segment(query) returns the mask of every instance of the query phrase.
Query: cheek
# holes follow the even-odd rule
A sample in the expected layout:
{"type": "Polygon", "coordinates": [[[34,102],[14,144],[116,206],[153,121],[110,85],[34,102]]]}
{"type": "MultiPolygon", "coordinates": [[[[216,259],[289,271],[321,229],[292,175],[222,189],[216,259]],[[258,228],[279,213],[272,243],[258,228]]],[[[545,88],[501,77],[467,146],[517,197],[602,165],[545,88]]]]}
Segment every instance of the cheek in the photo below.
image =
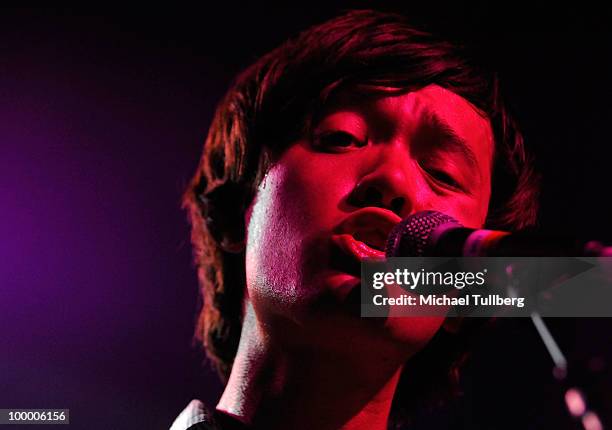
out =
{"type": "Polygon", "coordinates": [[[297,144],[285,151],[280,160],[271,168],[258,188],[255,199],[250,208],[247,220],[247,238],[246,259],[247,285],[252,299],[281,300],[286,303],[305,300],[308,294],[315,294],[310,277],[319,272],[316,268],[324,266],[327,251],[325,239],[329,237],[331,230],[344,215],[339,209],[343,197],[351,190],[353,173],[338,170],[339,166],[330,159],[314,155],[297,144]]]}
{"type": "Polygon", "coordinates": [[[423,208],[438,211],[446,214],[454,218],[466,227],[475,228],[483,228],[487,217],[490,197],[490,177],[485,177],[485,184],[479,189],[475,190],[472,195],[461,194],[439,195],[431,191],[430,187],[424,183],[423,187],[424,191],[423,208]]]}
{"type": "Polygon", "coordinates": [[[444,213],[454,218],[466,227],[475,228],[481,228],[484,224],[486,219],[488,207],[488,196],[486,197],[476,199],[472,198],[466,198],[446,199],[436,202],[436,204],[432,205],[433,209],[444,213]]]}
{"type": "Polygon", "coordinates": [[[467,227],[474,228],[482,228],[484,225],[487,217],[491,191],[490,188],[490,179],[488,176],[485,183],[474,198],[470,198],[469,201],[465,202],[461,205],[462,212],[462,216],[457,219],[467,227]]]}
{"type": "Polygon", "coordinates": [[[294,201],[295,206],[301,211],[310,216],[317,215],[327,217],[333,217],[342,200],[348,195],[354,186],[357,176],[356,168],[354,163],[349,163],[343,158],[332,155],[312,153],[299,145],[287,155],[286,162],[279,168],[284,178],[284,185],[287,201],[294,201]],[[328,213],[329,208],[334,211],[328,213]]]}
{"type": "Polygon", "coordinates": [[[411,355],[416,352],[420,351],[434,336],[441,327],[444,321],[444,317],[407,317],[389,317],[385,322],[385,330],[392,339],[405,350],[404,352],[411,355]]]}
{"type": "Polygon", "coordinates": [[[489,199],[489,193],[485,190],[481,193],[475,196],[459,195],[441,195],[434,193],[424,180],[422,186],[419,186],[420,192],[417,193],[417,200],[415,209],[418,211],[423,210],[432,210],[444,213],[454,218],[466,227],[475,228],[480,228],[484,225],[487,215],[489,199]]]}
{"type": "Polygon", "coordinates": [[[256,195],[248,213],[246,252],[246,266],[247,284],[250,295],[256,297],[259,289],[263,292],[272,290],[272,286],[284,284],[287,295],[293,286],[286,282],[281,282],[281,279],[288,280],[296,276],[294,272],[290,274],[289,268],[295,265],[296,241],[288,239],[296,237],[299,233],[292,221],[290,206],[286,201],[283,176],[273,167],[259,186],[256,195]],[[284,265],[280,266],[279,261],[285,261],[284,265]],[[284,272],[280,272],[280,268],[285,268],[284,272]]]}
{"type": "MultiPolygon", "coordinates": [[[[352,190],[358,175],[355,163],[348,163],[341,157],[311,152],[304,145],[296,144],[285,152],[279,162],[272,168],[267,176],[267,180],[272,186],[276,205],[275,209],[283,211],[288,228],[293,229],[297,235],[309,234],[322,229],[331,229],[334,222],[338,221],[343,215],[339,210],[341,203],[352,190]]],[[[268,214],[275,217],[279,214],[268,214]]]]}

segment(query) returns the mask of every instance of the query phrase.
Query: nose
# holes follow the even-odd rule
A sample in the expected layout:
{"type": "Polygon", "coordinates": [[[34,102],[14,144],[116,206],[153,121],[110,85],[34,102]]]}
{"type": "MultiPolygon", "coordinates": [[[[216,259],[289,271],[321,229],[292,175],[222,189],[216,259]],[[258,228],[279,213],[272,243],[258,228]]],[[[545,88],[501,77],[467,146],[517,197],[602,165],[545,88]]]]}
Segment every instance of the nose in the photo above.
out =
{"type": "Polygon", "coordinates": [[[381,149],[381,153],[377,160],[374,168],[359,181],[349,196],[349,203],[358,208],[370,206],[379,207],[390,210],[403,218],[409,215],[413,209],[415,202],[415,178],[411,173],[412,163],[405,146],[401,145],[390,145],[381,149]]]}

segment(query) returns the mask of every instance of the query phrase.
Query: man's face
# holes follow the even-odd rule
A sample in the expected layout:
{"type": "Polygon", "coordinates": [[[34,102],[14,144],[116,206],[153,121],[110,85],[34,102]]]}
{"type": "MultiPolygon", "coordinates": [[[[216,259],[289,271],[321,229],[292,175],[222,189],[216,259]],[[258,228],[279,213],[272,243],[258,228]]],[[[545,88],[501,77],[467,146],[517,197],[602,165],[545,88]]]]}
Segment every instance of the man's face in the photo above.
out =
{"type": "Polygon", "coordinates": [[[314,133],[292,144],[272,167],[260,185],[247,216],[247,242],[246,257],[247,293],[261,327],[271,336],[284,343],[354,350],[360,346],[391,347],[409,354],[416,352],[432,337],[442,324],[442,318],[390,318],[384,321],[359,317],[353,298],[358,297],[360,261],[364,258],[382,256],[384,241],[390,229],[405,216],[423,210],[435,210],[448,214],[468,227],[481,227],[485,221],[489,201],[493,150],[493,139],[489,121],[463,98],[435,84],[419,90],[398,95],[353,96],[348,91],[337,97],[314,127],[314,133]]]}

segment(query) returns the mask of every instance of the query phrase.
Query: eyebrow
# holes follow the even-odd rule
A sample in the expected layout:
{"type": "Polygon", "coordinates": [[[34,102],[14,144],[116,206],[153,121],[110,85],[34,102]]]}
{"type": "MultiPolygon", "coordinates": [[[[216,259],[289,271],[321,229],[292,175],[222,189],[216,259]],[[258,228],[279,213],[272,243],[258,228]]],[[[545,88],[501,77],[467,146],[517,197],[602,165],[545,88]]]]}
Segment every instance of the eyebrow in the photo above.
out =
{"type": "Polygon", "coordinates": [[[429,110],[425,112],[426,123],[435,129],[436,133],[440,135],[442,143],[440,146],[451,151],[460,153],[473,168],[478,167],[478,162],[476,156],[469,143],[461,136],[457,133],[455,129],[434,112],[429,110]]]}

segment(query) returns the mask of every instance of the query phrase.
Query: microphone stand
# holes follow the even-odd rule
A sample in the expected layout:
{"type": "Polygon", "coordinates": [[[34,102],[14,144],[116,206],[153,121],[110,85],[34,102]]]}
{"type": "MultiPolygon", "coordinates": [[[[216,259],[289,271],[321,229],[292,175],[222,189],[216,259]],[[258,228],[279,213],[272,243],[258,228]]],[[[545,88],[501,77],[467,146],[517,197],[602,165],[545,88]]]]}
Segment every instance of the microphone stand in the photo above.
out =
{"type": "MultiPolygon", "coordinates": [[[[566,409],[573,418],[580,421],[582,429],[587,430],[603,430],[604,428],[597,413],[590,409],[587,403],[587,399],[583,391],[575,386],[571,386],[565,390],[564,398],[566,409]]],[[[562,384],[566,381],[568,370],[567,360],[546,324],[540,314],[536,310],[532,310],[530,314],[530,318],[539,336],[547,350],[554,364],[553,371],[554,377],[562,384]]],[[[512,275],[514,272],[512,263],[506,267],[507,283],[507,291],[509,297],[518,297],[518,285],[520,281],[512,275]]]]}

